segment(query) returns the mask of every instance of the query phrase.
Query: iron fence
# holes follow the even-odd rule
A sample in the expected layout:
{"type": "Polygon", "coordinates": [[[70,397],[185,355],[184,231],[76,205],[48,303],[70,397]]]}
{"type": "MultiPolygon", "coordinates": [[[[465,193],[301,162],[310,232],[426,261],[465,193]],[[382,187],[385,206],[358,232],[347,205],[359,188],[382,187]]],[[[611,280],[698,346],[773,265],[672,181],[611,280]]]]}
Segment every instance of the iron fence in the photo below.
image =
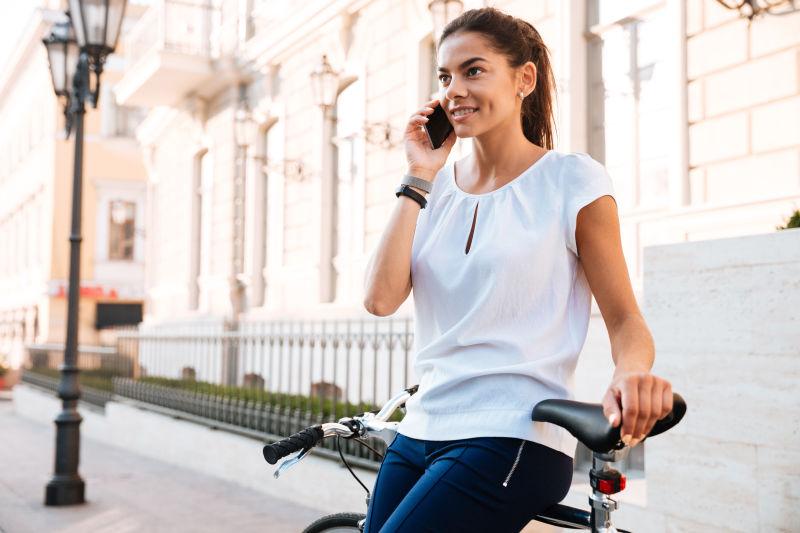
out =
{"type": "MultiPolygon", "coordinates": [[[[133,362],[130,358],[118,353],[117,349],[113,347],[79,346],[77,357],[77,366],[81,370],[80,383],[83,401],[102,407],[113,398],[113,387],[112,378],[116,376],[131,376],[133,371],[133,362]]],[[[32,344],[26,346],[27,358],[21,381],[57,392],[60,379],[60,367],[63,362],[64,345],[59,344],[32,344]]]]}
{"type": "MultiPolygon", "coordinates": [[[[234,328],[223,323],[161,326],[117,333],[116,355],[129,362],[130,373],[119,373],[113,381],[113,392],[119,396],[185,413],[214,425],[218,423],[249,430],[271,440],[282,438],[313,424],[330,421],[378,407],[398,391],[411,385],[410,355],[413,339],[412,319],[245,322],[234,328]]],[[[355,442],[342,441],[343,450],[350,458],[377,467],[378,459],[371,451],[355,442]]],[[[382,443],[376,441],[369,444],[382,452],[382,443]]],[[[325,442],[323,447],[333,451],[335,442],[325,442]]]]}
{"type": "MultiPolygon", "coordinates": [[[[204,424],[272,441],[283,438],[308,426],[375,409],[400,390],[415,384],[410,357],[413,340],[413,319],[386,318],[357,320],[245,322],[234,328],[221,322],[166,324],[155,327],[125,328],[116,330],[114,347],[79,347],[78,363],[83,400],[102,407],[116,395],[204,424]]],[[[29,345],[23,381],[57,392],[60,375],[58,368],[63,360],[63,345],[29,345]]],[[[377,468],[380,458],[357,442],[342,440],[342,448],[350,461],[369,468],[377,468]]],[[[627,466],[637,470],[643,470],[643,446],[637,446],[630,455],[627,466]]],[[[576,455],[576,471],[589,469],[584,457],[590,457],[589,450],[579,443],[576,455]]],[[[335,443],[329,439],[321,445],[320,454],[335,457],[335,443]]],[[[382,454],[386,446],[378,440],[368,443],[382,454]]]]}

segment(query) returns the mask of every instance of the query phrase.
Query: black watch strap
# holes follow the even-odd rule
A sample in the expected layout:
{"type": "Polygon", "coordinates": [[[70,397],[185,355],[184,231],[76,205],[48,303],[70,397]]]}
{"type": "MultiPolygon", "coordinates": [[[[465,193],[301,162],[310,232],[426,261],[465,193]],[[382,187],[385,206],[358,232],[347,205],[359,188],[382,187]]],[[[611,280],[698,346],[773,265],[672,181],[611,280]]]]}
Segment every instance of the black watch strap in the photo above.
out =
{"type": "Polygon", "coordinates": [[[423,210],[426,207],[427,201],[424,196],[419,193],[411,188],[411,186],[403,184],[397,188],[396,192],[396,196],[404,195],[412,199],[418,203],[423,210]]]}

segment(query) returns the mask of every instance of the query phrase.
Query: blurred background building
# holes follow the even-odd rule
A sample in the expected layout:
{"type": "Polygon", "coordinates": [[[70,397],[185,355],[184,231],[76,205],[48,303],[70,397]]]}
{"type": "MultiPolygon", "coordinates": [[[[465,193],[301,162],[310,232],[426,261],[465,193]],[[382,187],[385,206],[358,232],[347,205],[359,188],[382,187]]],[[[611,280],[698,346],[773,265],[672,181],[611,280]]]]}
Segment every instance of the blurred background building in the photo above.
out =
{"type": "MultiPolygon", "coordinates": [[[[13,368],[21,364],[25,344],[63,345],[66,327],[66,300],[69,252],[69,225],[73,160],[72,143],[65,140],[62,109],[54,94],[42,38],[50,27],[49,10],[63,7],[57,0],[17,4],[7,21],[4,63],[0,63],[0,224],[0,352],[13,368]]],[[[105,329],[122,324],[135,324],[141,321],[144,297],[144,220],[147,176],[134,132],[146,111],[117,105],[108,85],[104,86],[99,107],[87,113],[83,217],[83,251],[81,267],[80,342],[86,345],[100,345],[105,329]]],[[[107,66],[107,79],[111,84],[122,74],[122,59],[113,56],[107,66]]],[[[138,9],[134,6],[128,13],[136,15],[138,9]]]]}
{"type": "MultiPolygon", "coordinates": [[[[119,105],[150,110],[138,133],[148,177],[146,296],[145,316],[148,323],[225,319],[237,316],[268,318],[296,314],[337,318],[361,315],[363,270],[395,202],[393,188],[404,170],[401,133],[406,117],[437,89],[434,52],[435,6],[457,10],[462,2],[394,1],[313,1],[298,3],[263,0],[194,1],[154,0],[124,36],[123,71],[114,91],[119,105]],[[336,76],[329,103],[315,97],[312,73],[321,70],[325,56],[336,76]]],[[[800,93],[798,16],[768,16],[751,24],[712,0],[691,2],[643,0],[625,2],[541,0],[487,2],[534,23],[551,48],[558,85],[559,151],[586,151],[606,165],[617,188],[627,260],[637,289],[641,288],[643,247],[654,244],[773,231],[800,201],[800,93]]],[[[461,157],[470,150],[470,141],[461,141],[451,157],[461,157]]],[[[481,7],[485,2],[465,1],[462,8],[481,7]]],[[[398,314],[411,312],[410,300],[398,314]]]]}

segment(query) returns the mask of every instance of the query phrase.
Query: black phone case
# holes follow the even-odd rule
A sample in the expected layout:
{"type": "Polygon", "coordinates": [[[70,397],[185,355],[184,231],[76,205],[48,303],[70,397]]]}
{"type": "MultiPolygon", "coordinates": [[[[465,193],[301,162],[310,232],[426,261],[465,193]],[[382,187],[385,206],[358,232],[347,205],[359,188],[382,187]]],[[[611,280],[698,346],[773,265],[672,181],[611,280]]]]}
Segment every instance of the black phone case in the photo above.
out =
{"type": "Polygon", "coordinates": [[[432,145],[433,149],[438,149],[445,141],[453,129],[453,127],[441,105],[437,105],[432,114],[428,116],[429,120],[425,125],[426,132],[432,145]]]}

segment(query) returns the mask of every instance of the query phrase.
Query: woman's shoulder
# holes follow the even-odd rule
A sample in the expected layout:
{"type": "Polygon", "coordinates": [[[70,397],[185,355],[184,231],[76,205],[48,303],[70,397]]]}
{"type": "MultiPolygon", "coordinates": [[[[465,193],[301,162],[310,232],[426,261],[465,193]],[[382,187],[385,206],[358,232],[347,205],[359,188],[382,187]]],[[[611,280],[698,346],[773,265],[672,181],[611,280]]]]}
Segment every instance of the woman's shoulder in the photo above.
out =
{"type": "Polygon", "coordinates": [[[552,150],[554,156],[553,158],[565,172],[589,174],[604,173],[606,168],[602,164],[587,153],[583,152],[564,152],[552,150]]]}
{"type": "Polygon", "coordinates": [[[568,193],[572,190],[593,186],[593,184],[609,182],[610,178],[604,165],[587,153],[583,152],[555,152],[552,161],[555,161],[558,167],[558,171],[554,174],[560,189],[568,193]]]}

